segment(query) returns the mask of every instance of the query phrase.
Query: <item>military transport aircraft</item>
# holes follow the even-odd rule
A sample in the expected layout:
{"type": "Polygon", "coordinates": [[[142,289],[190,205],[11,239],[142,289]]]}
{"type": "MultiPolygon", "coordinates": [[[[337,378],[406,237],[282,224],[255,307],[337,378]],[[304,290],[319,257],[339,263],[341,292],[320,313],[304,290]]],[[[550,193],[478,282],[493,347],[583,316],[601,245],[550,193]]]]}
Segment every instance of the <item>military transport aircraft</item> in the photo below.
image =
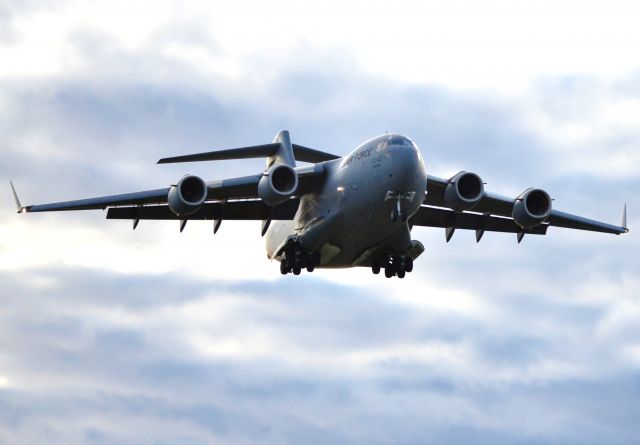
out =
{"type": "Polygon", "coordinates": [[[448,179],[427,175],[421,152],[413,141],[401,134],[385,134],[364,142],[347,156],[343,157],[291,143],[289,131],[281,131],[270,144],[215,151],[160,159],[158,164],[265,157],[268,165],[265,171],[253,175],[206,182],[198,176],[186,175],[172,186],[146,191],[48,204],[22,206],[11,183],[18,211],[23,213],[67,210],[108,209],[107,219],[131,219],[135,230],[140,220],[179,220],[181,232],[188,220],[212,220],[215,234],[224,220],[261,220],[268,258],[279,261],[281,274],[299,274],[304,267],[310,272],[317,268],[370,267],[375,275],[383,269],[386,277],[402,277],[413,269],[414,260],[423,253],[424,247],[419,241],[410,239],[412,226],[443,227],[448,242],[456,229],[474,229],[478,243],[486,231],[515,233],[519,244],[525,234],[544,235],[551,226],[618,234],[627,233],[625,204],[621,226],[607,224],[552,209],[552,200],[545,190],[530,187],[514,199],[484,191],[484,181],[475,173],[462,171],[448,179]],[[296,167],[296,161],[309,164],[296,167]]]}

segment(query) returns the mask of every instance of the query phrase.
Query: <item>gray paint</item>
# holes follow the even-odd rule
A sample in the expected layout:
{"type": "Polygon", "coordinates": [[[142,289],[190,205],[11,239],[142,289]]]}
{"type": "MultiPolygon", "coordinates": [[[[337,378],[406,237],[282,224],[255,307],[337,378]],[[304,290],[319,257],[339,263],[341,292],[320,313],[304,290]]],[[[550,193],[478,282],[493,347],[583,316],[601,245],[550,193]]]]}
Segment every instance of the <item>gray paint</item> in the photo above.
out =
{"type": "Polygon", "coordinates": [[[326,178],[321,189],[301,197],[298,211],[292,222],[280,222],[271,226],[267,233],[267,253],[270,258],[283,259],[276,253],[290,235],[298,236],[303,246],[311,251],[320,250],[322,254],[321,267],[350,267],[366,251],[372,249],[372,254],[384,251],[402,255],[411,247],[411,236],[408,222],[398,221],[394,222],[389,218],[396,201],[386,199],[388,192],[399,192],[412,194],[412,199],[402,199],[402,210],[410,216],[416,213],[421,206],[427,182],[426,170],[418,148],[405,137],[393,133],[374,138],[362,144],[342,159],[324,163],[326,178]],[[387,145],[388,140],[403,140],[407,145],[387,145]]]}

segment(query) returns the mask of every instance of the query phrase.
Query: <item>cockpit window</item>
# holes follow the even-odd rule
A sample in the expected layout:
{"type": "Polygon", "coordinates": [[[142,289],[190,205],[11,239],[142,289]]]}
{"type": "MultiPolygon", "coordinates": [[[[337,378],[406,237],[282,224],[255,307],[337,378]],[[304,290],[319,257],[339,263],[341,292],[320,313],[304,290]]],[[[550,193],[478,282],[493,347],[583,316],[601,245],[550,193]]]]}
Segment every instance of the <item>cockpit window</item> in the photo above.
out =
{"type": "Polygon", "coordinates": [[[406,137],[399,135],[388,135],[375,139],[378,141],[375,146],[376,151],[380,152],[386,149],[391,146],[400,146],[414,149],[418,149],[415,145],[411,140],[406,137]]]}
{"type": "Polygon", "coordinates": [[[403,137],[396,136],[392,137],[388,140],[387,145],[399,145],[403,146],[412,147],[412,143],[408,139],[404,137],[403,137]]]}

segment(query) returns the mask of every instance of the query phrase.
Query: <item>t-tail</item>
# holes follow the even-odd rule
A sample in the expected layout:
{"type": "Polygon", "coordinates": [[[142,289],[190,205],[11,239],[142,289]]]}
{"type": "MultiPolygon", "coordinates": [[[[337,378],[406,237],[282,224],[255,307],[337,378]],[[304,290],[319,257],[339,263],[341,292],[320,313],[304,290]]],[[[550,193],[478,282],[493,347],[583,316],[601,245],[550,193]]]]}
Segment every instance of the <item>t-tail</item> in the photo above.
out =
{"type": "Polygon", "coordinates": [[[291,143],[289,131],[283,130],[276,134],[273,142],[268,144],[258,145],[222,150],[159,159],[158,164],[204,161],[227,160],[265,157],[267,161],[267,167],[278,164],[286,165],[293,168],[296,164],[296,160],[304,162],[317,163],[330,160],[339,159],[339,156],[299,145],[291,143]]]}

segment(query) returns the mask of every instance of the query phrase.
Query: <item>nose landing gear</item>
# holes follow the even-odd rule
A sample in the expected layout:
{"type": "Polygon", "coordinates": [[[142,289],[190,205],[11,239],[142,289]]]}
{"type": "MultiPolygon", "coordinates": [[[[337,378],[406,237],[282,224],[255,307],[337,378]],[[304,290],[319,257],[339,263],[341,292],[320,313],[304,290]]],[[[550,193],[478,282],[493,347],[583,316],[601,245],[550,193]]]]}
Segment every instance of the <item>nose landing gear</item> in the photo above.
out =
{"type": "Polygon", "coordinates": [[[406,211],[401,210],[401,199],[402,199],[401,195],[398,195],[396,199],[395,205],[391,212],[390,217],[390,218],[392,222],[396,222],[399,220],[406,223],[407,217],[406,211]]]}
{"type": "Polygon", "coordinates": [[[415,191],[408,192],[396,191],[391,190],[386,192],[385,201],[394,200],[394,206],[391,212],[390,217],[391,221],[394,222],[400,221],[405,222],[407,221],[408,217],[407,211],[402,209],[401,201],[406,200],[412,202],[415,196],[415,191]]]}
{"type": "Polygon", "coordinates": [[[391,210],[390,218],[392,222],[396,222],[399,220],[403,222],[407,222],[407,217],[406,213],[401,210],[399,210],[395,208],[391,210]]]}
{"type": "Polygon", "coordinates": [[[411,257],[396,255],[387,255],[379,259],[374,261],[372,265],[372,272],[376,274],[380,273],[381,269],[384,268],[385,277],[389,278],[396,276],[401,279],[405,277],[405,274],[411,272],[413,269],[413,260],[411,257]]]}

